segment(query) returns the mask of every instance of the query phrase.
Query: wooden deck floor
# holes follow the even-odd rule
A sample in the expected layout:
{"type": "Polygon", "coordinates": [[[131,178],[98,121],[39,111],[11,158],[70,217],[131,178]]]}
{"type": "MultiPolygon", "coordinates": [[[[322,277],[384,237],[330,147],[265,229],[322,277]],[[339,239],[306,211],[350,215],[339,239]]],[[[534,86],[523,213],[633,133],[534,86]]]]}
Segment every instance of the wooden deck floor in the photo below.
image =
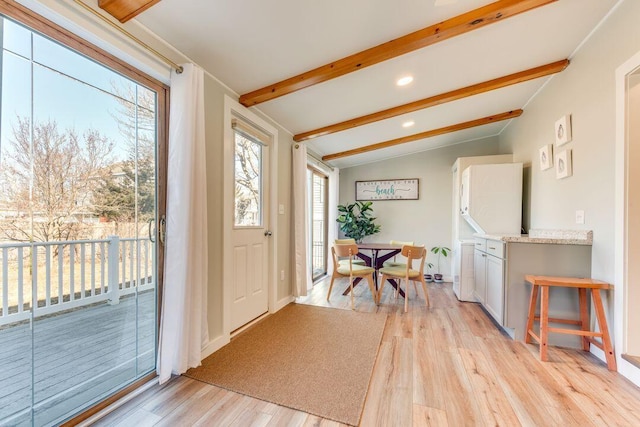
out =
{"type": "MultiPolygon", "coordinates": [[[[550,348],[550,362],[539,362],[536,346],[515,342],[500,332],[476,303],[459,303],[451,291],[451,284],[433,284],[429,285],[431,307],[426,309],[422,297],[416,298],[411,287],[409,313],[402,313],[402,299],[395,300],[387,285],[380,308],[375,306],[366,285],[356,287],[356,311],[383,311],[389,315],[370,385],[361,422],[362,426],[599,426],[611,425],[640,426],[640,389],[616,373],[608,371],[605,364],[590,354],[581,351],[550,348]]],[[[154,386],[97,422],[97,426],[193,426],[340,426],[335,422],[231,392],[184,377],[179,377],[162,386],[154,386]]],[[[329,304],[326,300],[327,280],[314,287],[310,295],[298,302],[349,309],[350,297],[341,295],[346,282],[337,282],[329,304]]]]}
{"type": "Polygon", "coordinates": [[[152,291],[139,294],[137,305],[135,297],[126,297],[117,305],[101,304],[35,320],[33,324],[26,323],[0,329],[0,425],[31,425],[31,406],[33,401],[35,426],[48,425],[66,417],[88,402],[133,379],[141,373],[147,372],[155,366],[155,297],[152,291]]]}

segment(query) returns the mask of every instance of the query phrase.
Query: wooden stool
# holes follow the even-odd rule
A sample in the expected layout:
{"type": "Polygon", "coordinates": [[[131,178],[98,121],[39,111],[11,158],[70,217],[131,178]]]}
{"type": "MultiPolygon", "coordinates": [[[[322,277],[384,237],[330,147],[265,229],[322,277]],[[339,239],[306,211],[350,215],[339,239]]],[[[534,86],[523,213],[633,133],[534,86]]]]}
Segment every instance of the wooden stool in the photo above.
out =
{"type": "Polygon", "coordinates": [[[547,345],[549,332],[569,334],[582,336],[582,349],[589,352],[589,343],[593,344],[604,351],[609,371],[617,371],[615,355],[612,347],[607,323],[599,290],[606,290],[613,289],[613,285],[600,281],[581,278],[561,277],[526,275],[524,279],[532,284],[525,342],[530,343],[532,337],[540,344],[540,357],[541,361],[547,361],[547,345]],[[552,318],[548,318],[549,287],[563,287],[576,288],[578,292],[580,308],[580,320],[572,320],[552,318]],[[589,322],[587,295],[587,289],[591,289],[596,316],[601,332],[590,331],[589,322]],[[572,324],[580,326],[580,330],[567,329],[548,327],[549,322],[555,323],[572,324]],[[539,288],[541,288],[540,316],[535,316],[539,288]],[[537,319],[540,323],[540,337],[533,332],[533,324],[537,319]],[[602,342],[595,341],[594,337],[600,337],[602,342]]]}

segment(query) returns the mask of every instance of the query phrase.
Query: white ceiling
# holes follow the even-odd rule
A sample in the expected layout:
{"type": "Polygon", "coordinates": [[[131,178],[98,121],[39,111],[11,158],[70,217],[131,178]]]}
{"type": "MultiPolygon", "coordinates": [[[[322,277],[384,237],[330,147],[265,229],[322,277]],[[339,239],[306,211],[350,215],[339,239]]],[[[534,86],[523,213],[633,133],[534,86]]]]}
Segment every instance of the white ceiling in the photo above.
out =
{"type": "MultiPolygon", "coordinates": [[[[280,0],[163,0],[136,18],[144,25],[187,55],[239,94],[247,93],[490,3],[486,0],[460,0],[450,3],[440,0],[324,0],[320,1],[280,0]]],[[[294,134],[307,131],[516,72],[568,58],[618,0],[560,0],[553,3],[402,56],[261,104],[257,107],[294,134]],[[402,88],[395,86],[396,79],[407,74],[414,75],[414,83],[402,88]]],[[[549,77],[546,77],[307,141],[310,150],[322,155],[329,154],[504,112],[523,107],[549,77]],[[410,119],[416,122],[412,128],[402,128],[401,123],[410,119]]],[[[347,167],[499,134],[509,122],[505,121],[332,161],[337,167],[347,167]]]]}

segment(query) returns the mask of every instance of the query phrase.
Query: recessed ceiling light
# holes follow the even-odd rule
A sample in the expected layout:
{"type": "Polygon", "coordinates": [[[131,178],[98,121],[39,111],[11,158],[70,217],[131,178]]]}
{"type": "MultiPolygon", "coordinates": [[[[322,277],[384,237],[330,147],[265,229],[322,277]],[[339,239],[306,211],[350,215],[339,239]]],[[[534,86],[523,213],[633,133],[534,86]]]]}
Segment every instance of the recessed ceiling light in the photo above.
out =
{"type": "Polygon", "coordinates": [[[404,86],[409,84],[413,81],[413,77],[411,76],[406,76],[397,80],[396,84],[399,86],[404,86]]]}
{"type": "Polygon", "coordinates": [[[407,121],[402,124],[402,127],[407,128],[412,126],[416,123],[413,121],[407,121]]]}

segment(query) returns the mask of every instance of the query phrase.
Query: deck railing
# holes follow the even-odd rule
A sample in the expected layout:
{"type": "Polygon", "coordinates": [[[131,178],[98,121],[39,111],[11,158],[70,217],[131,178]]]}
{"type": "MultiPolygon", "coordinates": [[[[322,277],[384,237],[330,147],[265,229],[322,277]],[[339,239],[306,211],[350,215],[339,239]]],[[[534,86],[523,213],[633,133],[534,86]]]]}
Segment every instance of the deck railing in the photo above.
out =
{"type": "Polygon", "coordinates": [[[0,244],[0,303],[0,326],[28,319],[32,316],[37,317],[107,300],[111,304],[117,304],[122,296],[136,292],[151,289],[155,286],[155,245],[147,238],[120,238],[116,236],[110,236],[106,239],[62,241],[27,243],[10,243],[0,244]]]}

